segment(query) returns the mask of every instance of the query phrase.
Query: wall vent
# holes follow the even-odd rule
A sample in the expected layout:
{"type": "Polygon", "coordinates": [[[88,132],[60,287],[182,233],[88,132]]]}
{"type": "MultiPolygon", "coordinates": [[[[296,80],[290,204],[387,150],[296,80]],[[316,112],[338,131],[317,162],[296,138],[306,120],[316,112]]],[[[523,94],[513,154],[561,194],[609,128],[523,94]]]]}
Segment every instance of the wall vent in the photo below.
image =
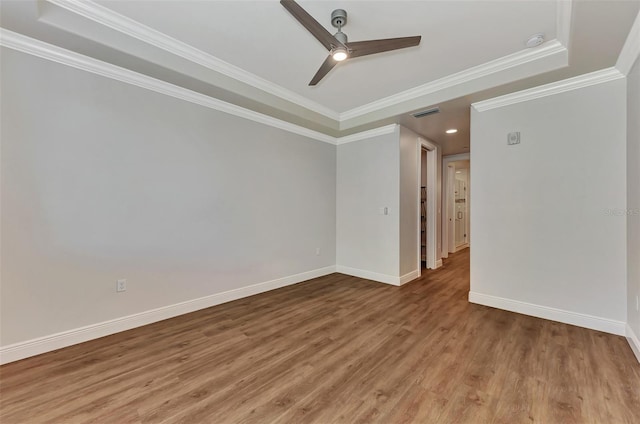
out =
{"type": "Polygon", "coordinates": [[[439,107],[435,107],[429,109],[418,112],[413,113],[412,116],[416,118],[420,118],[426,116],[434,114],[441,112],[440,111],[439,107]]]}

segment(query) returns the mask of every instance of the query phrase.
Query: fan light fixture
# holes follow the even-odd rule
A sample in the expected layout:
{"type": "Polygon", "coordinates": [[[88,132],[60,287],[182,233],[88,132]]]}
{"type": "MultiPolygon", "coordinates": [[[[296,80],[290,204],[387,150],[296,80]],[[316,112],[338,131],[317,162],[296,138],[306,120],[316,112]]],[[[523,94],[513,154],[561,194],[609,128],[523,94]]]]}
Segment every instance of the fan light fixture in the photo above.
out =
{"type": "Polygon", "coordinates": [[[346,50],[342,48],[337,48],[332,51],[332,56],[335,61],[341,61],[345,60],[348,56],[348,54],[346,50]]]}

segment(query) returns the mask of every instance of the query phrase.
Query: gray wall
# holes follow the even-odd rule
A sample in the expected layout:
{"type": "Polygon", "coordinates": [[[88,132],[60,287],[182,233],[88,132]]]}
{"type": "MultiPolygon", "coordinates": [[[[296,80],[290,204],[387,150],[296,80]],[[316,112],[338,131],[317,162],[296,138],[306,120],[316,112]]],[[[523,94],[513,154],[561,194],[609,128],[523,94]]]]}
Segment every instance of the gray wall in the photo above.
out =
{"type": "Polygon", "coordinates": [[[471,121],[473,206],[471,210],[471,227],[473,231],[473,248],[471,258],[471,291],[483,295],[581,314],[578,319],[592,317],[624,323],[627,317],[626,287],[627,283],[626,218],[612,211],[624,210],[627,201],[625,80],[622,79],[482,112],[472,109],[471,121]],[[507,146],[507,133],[521,131],[522,144],[507,146]]]}
{"type": "Polygon", "coordinates": [[[44,60],[5,49],[2,53],[1,189],[2,193],[1,345],[10,344],[286,276],[335,265],[336,147],[44,60]],[[116,294],[116,279],[128,278],[128,292],[116,294]]]}
{"type": "Polygon", "coordinates": [[[399,145],[399,137],[397,129],[396,132],[338,146],[337,167],[337,267],[345,267],[389,277],[398,277],[399,267],[399,176],[400,172],[399,145]],[[388,206],[389,214],[384,216],[379,210],[388,206]]]}
{"type": "MultiPolygon", "coordinates": [[[[442,257],[442,160],[441,147],[436,143],[426,139],[418,134],[405,127],[400,127],[400,207],[401,211],[400,228],[400,272],[401,276],[416,270],[420,271],[417,265],[418,257],[417,247],[419,235],[416,224],[419,212],[417,207],[419,200],[419,191],[415,189],[418,182],[418,173],[422,171],[418,169],[421,139],[427,142],[435,147],[436,160],[435,179],[435,240],[435,257],[438,262],[442,257]]],[[[427,169],[427,175],[431,174],[431,170],[427,169]]]]}
{"type": "Polygon", "coordinates": [[[418,157],[419,135],[404,127],[400,127],[400,213],[399,232],[400,240],[399,275],[402,276],[419,269],[417,265],[418,261],[418,253],[417,248],[420,236],[417,224],[419,220],[418,212],[419,192],[415,189],[418,182],[418,157]]]}
{"type": "Polygon", "coordinates": [[[640,294],[640,118],[640,60],[636,60],[636,63],[627,77],[627,255],[628,271],[627,298],[628,302],[627,311],[627,322],[637,337],[640,337],[640,312],[638,311],[637,298],[640,294]]]}

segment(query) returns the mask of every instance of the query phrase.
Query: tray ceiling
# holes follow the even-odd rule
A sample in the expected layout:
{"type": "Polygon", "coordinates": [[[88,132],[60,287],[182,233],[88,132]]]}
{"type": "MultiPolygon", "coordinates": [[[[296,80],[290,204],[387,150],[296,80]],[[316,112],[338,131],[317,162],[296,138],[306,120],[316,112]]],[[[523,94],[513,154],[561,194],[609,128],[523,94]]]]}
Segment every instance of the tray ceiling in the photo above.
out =
{"type": "MultiPolygon", "coordinates": [[[[640,7],[640,1],[484,1],[298,1],[308,12],[331,32],[330,13],[337,8],[346,9],[350,18],[344,30],[352,41],[367,39],[422,35],[421,46],[354,59],[339,65],[314,88],[307,84],[328,53],[276,0],[252,1],[123,1],[27,0],[0,2],[0,26],[7,32],[37,43],[42,42],[114,67],[111,71],[123,69],[172,85],[215,101],[333,137],[343,136],[397,122],[441,144],[445,155],[469,151],[469,104],[477,101],[613,66],[640,7]],[[412,118],[409,113],[439,104],[442,113],[421,119],[412,118]],[[528,50],[524,42],[535,33],[545,34],[545,44],[528,50]],[[444,135],[444,128],[458,127],[456,135],[444,135]]],[[[28,53],[30,41],[21,47],[9,46],[28,53]]]]}

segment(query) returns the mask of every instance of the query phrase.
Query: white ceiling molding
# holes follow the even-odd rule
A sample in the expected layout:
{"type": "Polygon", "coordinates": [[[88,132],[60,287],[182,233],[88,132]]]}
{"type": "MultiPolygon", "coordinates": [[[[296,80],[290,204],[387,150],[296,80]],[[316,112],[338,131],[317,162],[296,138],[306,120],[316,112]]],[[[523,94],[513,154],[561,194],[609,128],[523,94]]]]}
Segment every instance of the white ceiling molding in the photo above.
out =
{"type": "Polygon", "coordinates": [[[0,45],[18,51],[88,72],[115,80],[216,110],[277,128],[306,137],[331,144],[337,144],[337,139],[331,136],[235,105],[170,83],[74,52],[4,29],[0,27],[0,45]]]}
{"type": "Polygon", "coordinates": [[[623,75],[628,75],[636,61],[640,56],[640,12],[639,12],[628,35],[618,58],[615,66],[623,75]]]}
{"type": "Polygon", "coordinates": [[[339,145],[362,140],[367,139],[378,136],[388,134],[395,132],[398,127],[398,124],[391,124],[385,126],[361,132],[337,138],[336,140],[336,144],[339,145]]]}
{"type": "Polygon", "coordinates": [[[470,160],[470,154],[468,151],[467,153],[463,153],[443,156],[443,163],[447,162],[463,160],[470,160]]]}
{"type": "Polygon", "coordinates": [[[499,72],[558,54],[567,54],[570,33],[572,0],[558,0],[556,20],[558,39],[550,41],[535,49],[526,49],[437,80],[341,113],[335,111],[296,93],[219,59],[192,46],[89,0],[44,0],[47,2],[153,46],[198,64],[219,73],[255,87],[292,103],[340,122],[365,115],[373,112],[481,78],[499,72]]]}
{"type": "Polygon", "coordinates": [[[558,0],[556,16],[556,38],[535,49],[525,49],[515,53],[468,69],[402,92],[344,112],[339,115],[339,121],[343,121],[361,116],[388,107],[458,85],[478,79],[482,77],[537,60],[559,53],[568,52],[570,41],[572,10],[572,0],[558,0]]]}
{"type": "Polygon", "coordinates": [[[158,93],[216,110],[326,143],[337,145],[370,138],[394,132],[399,125],[393,124],[337,138],[263,114],[163,81],[105,62],[37,40],[0,27],[0,46],[91,73],[132,85],[158,93]]]}
{"type": "Polygon", "coordinates": [[[294,92],[264,79],[176,39],[98,4],[90,0],[45,0],[45,1],[131,37],[220,73],[279,97],[285,100],[335,120],[339,120],[339,113],[294,92]]]}
{"type": "Polygon", "coordinates": [[[601,70],[540,86],[475,103],[471,105],[475,110],[481,112],[531,100],[561,93],[607,82],[625,78],[625,76],[617,69],[613,67],[601,70]]]}
{"type": "Polygon", "coordinates": [[[486,76],[558,54],[563,54],[568,51],[559,41],[553,40],[538,48],[523,50],[486,63],[439,79],[425,84],[347,111],[340,114],[340,122],[348,120],[392,106],[476,80],[486,76]]]}
{"type": "Polygon", "coordinates": [[[557,16],[556,29],[556,39],[561,43],[568,49],[570,48],[570,36],[572,13],[572,0],[558,0],[557,7],[556,18],[557,16]]]}

